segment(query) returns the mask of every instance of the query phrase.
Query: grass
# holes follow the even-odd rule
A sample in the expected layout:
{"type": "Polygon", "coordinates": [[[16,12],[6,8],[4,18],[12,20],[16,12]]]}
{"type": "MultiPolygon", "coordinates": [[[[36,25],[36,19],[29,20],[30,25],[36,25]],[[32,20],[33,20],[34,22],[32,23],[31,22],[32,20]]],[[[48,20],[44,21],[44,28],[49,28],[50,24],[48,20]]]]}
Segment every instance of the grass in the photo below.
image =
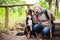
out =
{"type": "MultiPolygon", "coordinates": [[[[18,26],[15,24],[21,23],[25,23],[26,17],[26,13],[24,11],[22,15],[18,15],[20,14],[18,12],[14,13],[11,13],[10,11],[9,16],[9,28],[12,27],[18,26]]],[[[2,25],[0,25],[0,29],[3,29],[4,27],[5,19],[4,21],[5,16],[0,16],[0,23],[4,24],[2,25]]],[[[59,23],[60,19],[60,14],[59,12],[56,16],[55,14],[55,21],[58,21],[59,23]]]]}
{"type": "Polygon", "coordinates": [[[60,22],[60,12],[59,12],[55,15],[55,19],[57,20],[54,21],[60,22]]]}

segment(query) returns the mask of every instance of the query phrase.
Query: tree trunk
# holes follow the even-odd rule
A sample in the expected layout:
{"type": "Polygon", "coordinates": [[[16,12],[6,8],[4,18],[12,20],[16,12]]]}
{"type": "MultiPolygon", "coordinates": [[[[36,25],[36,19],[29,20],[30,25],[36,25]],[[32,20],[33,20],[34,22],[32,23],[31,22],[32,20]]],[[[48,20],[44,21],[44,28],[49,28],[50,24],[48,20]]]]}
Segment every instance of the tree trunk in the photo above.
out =
{"type": "Polygon", "coordinates": [[[50,10],[51,8],[51,6],[52,0],[50,0],[48,1],[49,7],[50,10]]]}
{"type": "Polygon", "coordinates": [[[51,9],[51,4],[49,2],[49,9],[51,9]]]}
{"type": "Polygon", "coordinates": [[[58,0],[56,0],[55,7],[55,16],[57,14],[58,10],[58,0]]]}

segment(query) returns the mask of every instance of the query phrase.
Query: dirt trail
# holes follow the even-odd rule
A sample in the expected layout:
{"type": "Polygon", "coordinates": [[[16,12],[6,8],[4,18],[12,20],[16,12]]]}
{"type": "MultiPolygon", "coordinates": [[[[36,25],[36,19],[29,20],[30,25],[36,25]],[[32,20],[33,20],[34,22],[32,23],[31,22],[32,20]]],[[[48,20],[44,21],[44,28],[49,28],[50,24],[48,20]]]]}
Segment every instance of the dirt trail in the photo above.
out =
{"type": "MultiPolygon", "coordinates": [[[[19,36],[9,35],[3,34],[2,36],[2,40],[29,40],[24,36],[19,36]]],[[[32,39],[28,39],[31,40],[38,40],[35,38],[30,38],[32,39]]],[[[39,38],[39,40],[40,40],[40,39],[39,38]]]]}
{"type": "MultiPolygon", "coordinates": [[[[7,35],[3,33],[2,35],[2,39],[1,37],[0,40],[29,40],[24,36],[19,36],[11,35],[7,35]]],[[[30,38],[32,39],[28,39],[31,40],[42,40],[42,39],[30,38]]],[[[53,40],[60,40],[60,37],[55,37],[55,39],[53,40]]],[[[48,40],[48,39],[47,38],[47,40],[48,40]]]]}

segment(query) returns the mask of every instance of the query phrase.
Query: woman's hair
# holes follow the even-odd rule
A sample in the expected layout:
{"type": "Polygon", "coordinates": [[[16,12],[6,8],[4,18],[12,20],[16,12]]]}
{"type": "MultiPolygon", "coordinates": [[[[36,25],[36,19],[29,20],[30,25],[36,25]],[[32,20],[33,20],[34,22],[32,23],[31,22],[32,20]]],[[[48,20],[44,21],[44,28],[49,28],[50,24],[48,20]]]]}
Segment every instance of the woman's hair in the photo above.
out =
{"type": "Polygon", "coordinates": [[[34,8],[37,7],[41,9],[42,8],[38,5],[34,5],[34,8]]]}

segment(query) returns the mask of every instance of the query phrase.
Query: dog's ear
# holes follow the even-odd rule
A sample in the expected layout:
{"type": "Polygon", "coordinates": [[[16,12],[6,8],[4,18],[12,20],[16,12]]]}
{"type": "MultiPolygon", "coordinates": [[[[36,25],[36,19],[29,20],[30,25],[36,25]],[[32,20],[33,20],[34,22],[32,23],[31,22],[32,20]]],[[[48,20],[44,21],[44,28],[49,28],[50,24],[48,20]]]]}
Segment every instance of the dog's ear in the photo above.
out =
{"type": "Polygon", "coordinates": [[[29,14],[30,12],[28,8],[26,11],[25,9],[26,14],[29,14]]]}

